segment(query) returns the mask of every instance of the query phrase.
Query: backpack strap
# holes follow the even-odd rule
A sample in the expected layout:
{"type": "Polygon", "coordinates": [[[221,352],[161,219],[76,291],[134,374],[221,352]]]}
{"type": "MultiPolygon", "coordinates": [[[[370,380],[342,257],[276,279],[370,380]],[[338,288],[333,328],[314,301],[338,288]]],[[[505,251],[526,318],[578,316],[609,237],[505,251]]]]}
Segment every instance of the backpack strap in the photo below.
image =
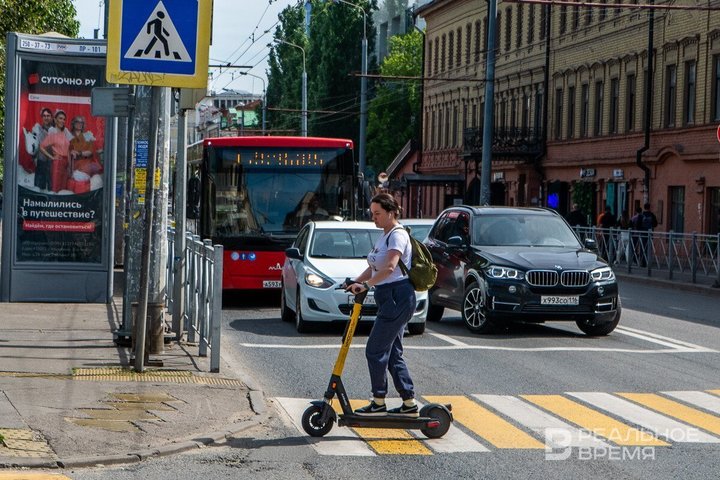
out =
{"type": "MultiPolygon", "coordinates": [[[[398,263],[404,275],[408,276],[409,274],[409,270],[402,260],[402,252],[401,255],[399,259],[399,263],[398,263]]],[[[400,229],[404,229],[406,228],[401,225],[400,226],[394,227],[388,234],[386,238],[386,248],[389,247],[389,239],[391,234],[396,230],[400,229]]],[[[412,249],[412,244],[411,247],[412,249]]]]}

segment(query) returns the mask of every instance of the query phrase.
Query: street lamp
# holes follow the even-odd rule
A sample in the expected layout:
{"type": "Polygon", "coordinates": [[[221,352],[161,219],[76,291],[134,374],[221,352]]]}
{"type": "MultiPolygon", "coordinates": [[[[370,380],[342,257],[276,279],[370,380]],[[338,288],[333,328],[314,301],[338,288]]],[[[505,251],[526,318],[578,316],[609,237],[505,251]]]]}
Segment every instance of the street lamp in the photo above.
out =
{"type": "Polygon", "coordinates": [[[306,61],[305,52],[304,48],[298,45],[282,39],[276,39],[275,42],[283,43],[301,50],[303,58],[302,87],[302,117],[301,136],[307,137],[307,84],[306,61]]]}
{"type": "Polygon", "coordinates": [[[262,135],[264,136],[266,132],[266,86],[264,78],[247,72],[238,72],[242,75],[246,75],[261,80],[263,85],[263,96],[262,103],[263,101],[262,114],[262,135]]]}
{"type": "Polygon", "coordinates": [[[364,172],[366,164],[366,138],[367,116],[367,30],[366,26],[367,22],[367,14],[362,7],[346,0],[332,0],[333,3],[341,3],[346,4],[359,10],[363,15],[363,31],[362,48],[361,71],[361,92],[360,115],[359,150],[359,166],[360,172],[364,172]]]}

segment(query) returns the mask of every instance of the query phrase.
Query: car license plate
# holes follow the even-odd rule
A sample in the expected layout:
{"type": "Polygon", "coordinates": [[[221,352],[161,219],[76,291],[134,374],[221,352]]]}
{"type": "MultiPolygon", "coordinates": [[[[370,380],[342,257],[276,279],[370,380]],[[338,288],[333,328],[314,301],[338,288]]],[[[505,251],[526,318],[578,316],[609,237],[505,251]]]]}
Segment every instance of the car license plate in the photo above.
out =
{"type": "MultiPolygon", "coordinates": [[[[375,301],[374,296],[370,295],[367,295],[363,303],[363,305],[375,305],[375,301]]],[[[353,304],[354,302],[354,296],[349,294],[348,299],[348,304],[353,304]]]]}
{"type": "Polygon", "coordinates": [[[579,305],[579,296],[541,296],[541,305],[549,305],[570,306],[574,306],[579,305]]]}
{"type": "Polygon", "coordinates": [[[263,281],[263,288],[281,288],[281,281],[274,281],[267,280],[263,281]]]}

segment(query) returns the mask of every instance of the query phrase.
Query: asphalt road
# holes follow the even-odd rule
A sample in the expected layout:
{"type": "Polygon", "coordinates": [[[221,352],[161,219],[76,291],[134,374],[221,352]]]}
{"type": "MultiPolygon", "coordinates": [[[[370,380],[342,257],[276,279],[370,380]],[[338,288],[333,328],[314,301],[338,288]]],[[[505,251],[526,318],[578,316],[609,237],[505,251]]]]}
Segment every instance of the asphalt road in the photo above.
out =
{"type": "MultiPolygon", "coordinates": [[[[312,440],[295,425],[307,399],[319,399],[326,388],[342,334],[341,327],[303,336],[280,320],[275,298],[246,298],[226,303],[224,310],[223,360],[252,379],[263,390],[274,416],[269,422],[225,446],[121,468],[67,472],[72,479],[170,479],[221,478],[231,475],[268,479],[340,478],[365,479],[371,476],[389,478],[585,478],[715,478],[720,470],[720,298],[624,282],[620,287],[624,313],[618,329],[606,338],[587,338],[573,324],[517,325],[495,335],[474,335],[464,328],[457,312],[448,312],[441,323],[429,325],[425,335],[407,338],[405,355],[421,398],[453,402],[456,424],[443,441],[428,441],[390,431],[391,441],[376,431],[355,431],[335,426],[327,438],[312,440]]],[[[342,377],[352,398],[362,402],[369,394],[369,379],[362,349],[368,330],[358,334],[342,377]]]]}

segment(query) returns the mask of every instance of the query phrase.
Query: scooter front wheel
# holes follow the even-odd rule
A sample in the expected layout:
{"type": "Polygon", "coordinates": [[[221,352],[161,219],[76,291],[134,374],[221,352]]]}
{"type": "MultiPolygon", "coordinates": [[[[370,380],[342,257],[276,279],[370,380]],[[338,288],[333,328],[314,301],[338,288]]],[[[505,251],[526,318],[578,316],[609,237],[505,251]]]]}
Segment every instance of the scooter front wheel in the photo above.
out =
{"type": "Polygon", "coordinates": [[[332,428],[334,423],[332,418],[328,421],[325,424],[322,419],[323,414],[322,407],[315,405],[311,405],[304,411],[302,418],[302,427],[307,434],[313,437],[321,437],[327,434],[332,428]]]}
{"type": "Polygon", "coordinates": [[[438,426],[421,428],[422,433],[429,438],[440,438],[446,434],[450,427],[453,419],[447,408],[437,404],[430,404],[423,407],[420,411],[420,416],[433,418],[439,422],[438,426]]]}

